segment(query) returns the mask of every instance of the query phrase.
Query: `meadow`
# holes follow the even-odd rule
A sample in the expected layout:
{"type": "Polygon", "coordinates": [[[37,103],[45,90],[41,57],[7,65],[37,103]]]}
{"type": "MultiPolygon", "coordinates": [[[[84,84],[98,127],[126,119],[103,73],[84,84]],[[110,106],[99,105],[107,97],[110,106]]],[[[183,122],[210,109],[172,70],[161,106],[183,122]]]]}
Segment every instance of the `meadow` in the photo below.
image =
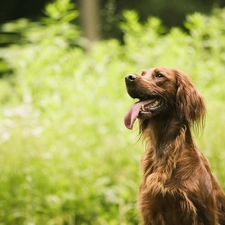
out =
{"type": "Polygon", "coordinates": [[[210,16],[198,14],[189,15],[184,22],[186,28],[185,32],[178,28],[166,29],[158,18],[150,17],[145,24],[139,23],[137,13],[130,11],[123,12],[124,22],[119,25],[124,34],[124,44],[114,39],[95,42],[89,51],[84,50],[88,43],[82,36],[80,29],[71,22],[79,13],[74,6],[66,0],[62,0],[48,5],[45,10],[46,16],[38,22],[33,22],[23,19],[5,24],[0,29],[6,32],[20,32],[20,39],[14,44],[0,50],[1,57],[7,62],[8,69],[0,79],[0,172],[0,225],[138,225],[138,214],[136,208],[136,203],[141,174],[139,163],[144,150],[144,144],[139,140],[137,123],[132,131],[127,130],[123,123],[123,118],[129,107],[134,101],[127,95],[123,78],[130,73],[139,73],[144,69],[157,66],[176,67],[188,73],[196,86],[204,96],[207,106],[207,116],[204,130],[195,135],[197,144],[210,161],[212,170],[225,191],[225,173],[224,169],[225,153],[225,134],[224,130],[225,116],[225,9],[215,9],[210,16]]]}

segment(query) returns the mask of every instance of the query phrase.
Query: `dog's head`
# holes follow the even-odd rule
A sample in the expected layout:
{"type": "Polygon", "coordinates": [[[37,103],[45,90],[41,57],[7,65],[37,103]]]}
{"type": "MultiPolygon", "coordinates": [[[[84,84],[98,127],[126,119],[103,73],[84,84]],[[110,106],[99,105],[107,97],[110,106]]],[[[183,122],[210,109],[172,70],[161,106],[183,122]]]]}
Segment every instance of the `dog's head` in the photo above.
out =
{"type": "Polygon", "coordinates": [[[132,105],[125,117],[125,124],[128,129],[132,129],[134,123],[137,117],[141,120],[153,118],[160,115],[165,117],[170,118],[172,113],[176,115],[178,119],[185,122],[189,124],[201,122],[204,118],[205,112],[205,106],[203,98],[196,88],[193,85],[189,77],[184,73],[176,69],[171,69],[160,67],[144,70],[141,75],[131,74],[125,77],[125,81],[127,89],[128,94],[133,98],[139,99],[139,101],[132,105]]]}

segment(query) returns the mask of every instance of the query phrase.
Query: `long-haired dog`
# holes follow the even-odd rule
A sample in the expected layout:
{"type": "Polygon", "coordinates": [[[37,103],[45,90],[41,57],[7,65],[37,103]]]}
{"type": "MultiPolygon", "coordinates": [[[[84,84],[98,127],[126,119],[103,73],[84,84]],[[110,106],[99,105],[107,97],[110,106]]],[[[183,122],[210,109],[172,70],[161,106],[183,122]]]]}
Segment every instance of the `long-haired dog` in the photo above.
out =
{"type": "Polygon", "coordinates": [[[191,128],[195,126],[199,127],[203,124],[206,112],[203,97],[193,85],[188,75],[176,69],[171,69],[160,67],[144,70],[141,75],[132,74],[128,75],[125,79],[128,94],[133,98],[139,99],[139,101],[132,105],[125,117],[124,121],[127,128],[132,129],[134,123],[137,118],[139,119],[140,131],[147,144],[147,149],[142,159],[141,164],[143,171],[143,179],[139,193],[139,205],[144,225],[225,225],[225,196],[216,179],[210,170],[208,161],[197,148],[193,139],[191,132],[191,128]]]}

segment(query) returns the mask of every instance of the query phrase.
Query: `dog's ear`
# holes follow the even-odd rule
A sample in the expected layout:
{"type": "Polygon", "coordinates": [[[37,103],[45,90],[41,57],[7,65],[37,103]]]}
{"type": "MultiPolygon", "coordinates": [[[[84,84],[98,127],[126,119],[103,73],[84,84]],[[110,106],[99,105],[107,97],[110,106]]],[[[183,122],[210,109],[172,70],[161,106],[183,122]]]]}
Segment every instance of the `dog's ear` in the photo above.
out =
{"type": "Polygon", "coordinates": [[[189,76],[182,72],[178,70],[174,70],[177,80],[176,104],[177,112],[181,119],[185,119],[189,124],[194,124],[198,125],[203,126],[206,110],[204,100],[202,96],[199,91],[195,88],[190,79],[189,76]]]}

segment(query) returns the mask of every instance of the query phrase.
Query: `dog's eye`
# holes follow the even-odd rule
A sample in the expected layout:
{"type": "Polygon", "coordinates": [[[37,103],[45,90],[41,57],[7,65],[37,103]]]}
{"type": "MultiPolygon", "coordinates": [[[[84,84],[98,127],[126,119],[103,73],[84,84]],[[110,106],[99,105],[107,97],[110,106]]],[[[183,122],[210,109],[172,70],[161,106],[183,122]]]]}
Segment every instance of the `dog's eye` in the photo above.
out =
{"type": "Polygon", "coordinates": [[[161,78],[165,76],[164,75],[160,73],[158,73],[154,76],[157,78],[161,78]]]}

